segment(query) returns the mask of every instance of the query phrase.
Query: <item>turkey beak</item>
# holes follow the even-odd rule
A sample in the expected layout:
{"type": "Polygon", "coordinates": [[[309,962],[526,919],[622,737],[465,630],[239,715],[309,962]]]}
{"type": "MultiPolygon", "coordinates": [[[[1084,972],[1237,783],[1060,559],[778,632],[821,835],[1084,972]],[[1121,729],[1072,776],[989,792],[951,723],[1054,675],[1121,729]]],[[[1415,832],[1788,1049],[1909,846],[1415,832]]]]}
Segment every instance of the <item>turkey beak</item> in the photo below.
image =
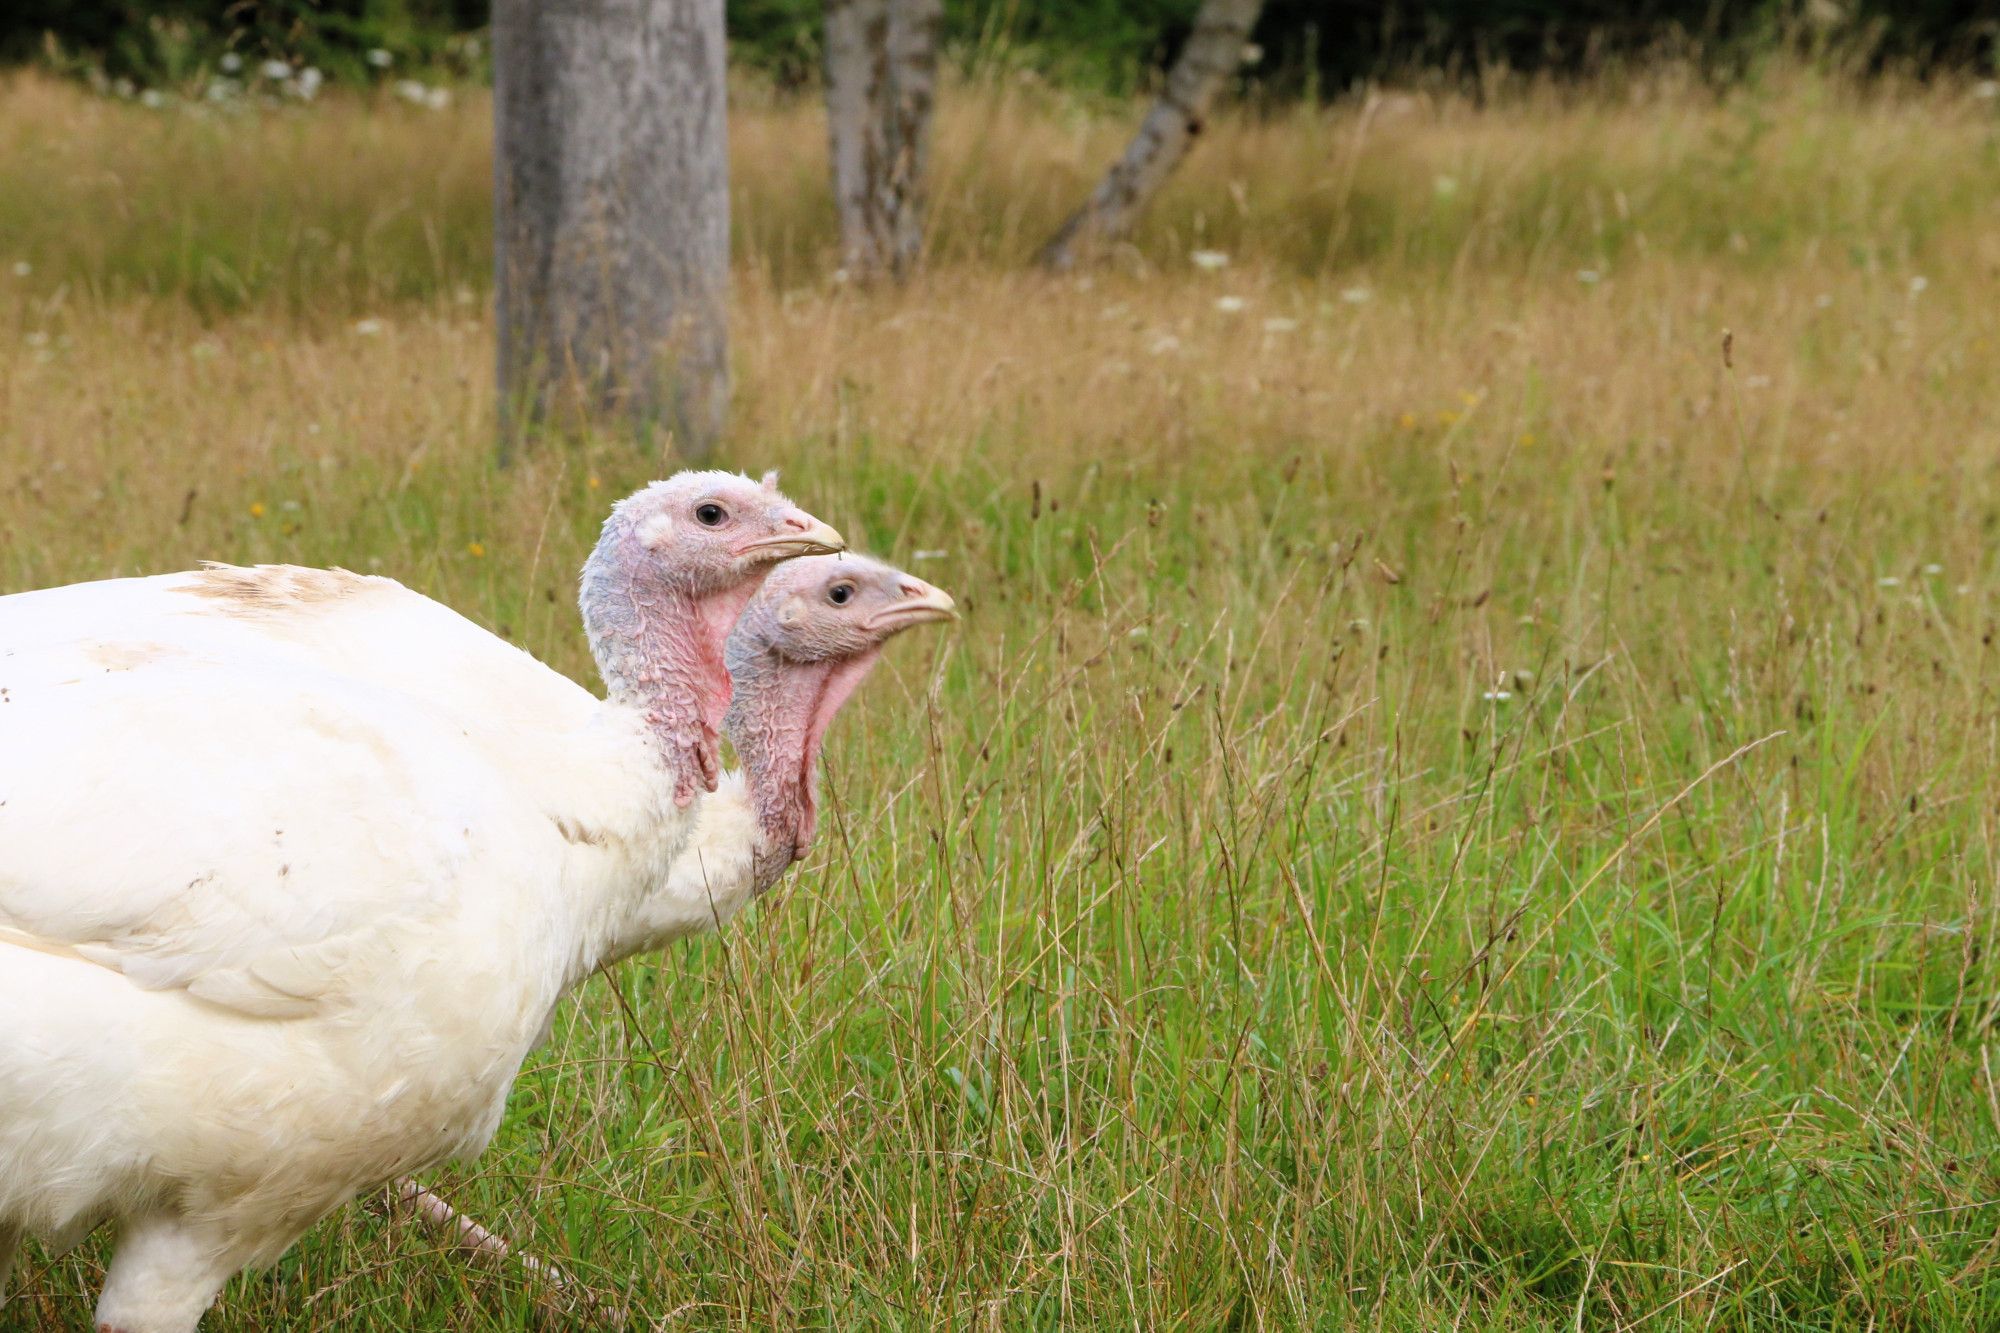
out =
{"type": "Polygon", "coordinates": [[[867,629],[895,632],[916,624],[956,619],[958,615],[954,599],[942,590],[912,577],[905,576],[900,583],[902,597],[895,603],[871,617],[867,629]]]}
{"type": "Polygon", "coordinates": [[[768,536],[749,543],[737,550],[736,555],[759,561],[776,561],[801,556],[839,553],[847,548],[840,533],[827,524],[801,511],[795,510],[781,521],[780,530],[768,536]]]}

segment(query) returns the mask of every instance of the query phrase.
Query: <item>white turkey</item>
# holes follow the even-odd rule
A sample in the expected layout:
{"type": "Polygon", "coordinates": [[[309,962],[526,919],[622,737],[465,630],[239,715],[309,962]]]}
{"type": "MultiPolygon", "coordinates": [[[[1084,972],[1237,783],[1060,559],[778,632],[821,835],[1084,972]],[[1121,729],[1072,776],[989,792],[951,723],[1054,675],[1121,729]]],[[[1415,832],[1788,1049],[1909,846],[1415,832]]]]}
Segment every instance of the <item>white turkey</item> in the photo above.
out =
{"type": "MultiPolygon", "coordinates": [[[[766,486],[702,473],[658,485],[619,506],[585,574],[585,618],[613,695],[603,702],[446,611],[389,582],[329,571],[228,569],[0,597],[0,1266],[25,1230],[61,1245],[111,1217],[120,1233],[97,1319],[120,1333],[186,1333],[233,1271],[276,1258],[312,1221],[363,1189],[486,1144],[515,1074],[563,993],[597,966],[723,917],[715,875],[702,875],[703,914],[665,900],[689,890],[678,859],[696,822],[703,847],[759,841],[723,813],[750,800],[737,785],[694,802],[713,771],[722,629],[772,558],[839,542],[766,486]]],[[[748,736],[790,734],[759,721],[754,686],[740,703],[748,736]]],[[[769,674],[765,696],[795,707],[789,667],[769,674]]]]}

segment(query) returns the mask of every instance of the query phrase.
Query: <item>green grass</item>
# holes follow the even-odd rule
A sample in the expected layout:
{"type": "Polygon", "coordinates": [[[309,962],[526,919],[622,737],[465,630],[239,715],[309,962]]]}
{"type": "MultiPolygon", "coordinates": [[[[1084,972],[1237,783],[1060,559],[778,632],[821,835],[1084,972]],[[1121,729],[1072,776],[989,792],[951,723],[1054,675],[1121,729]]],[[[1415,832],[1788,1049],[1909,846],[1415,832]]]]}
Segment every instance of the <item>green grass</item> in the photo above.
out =
{"type": "MultiPolygon", "coordinates": [[[[1995,1088],[1996,524],[2000,524],[2000,179],[1993,104],[1950,89],[1860,93],[1800,81],[1775,87],[1741,173],[1729,174],[1739,106],[1690,93],[1408,112],[1315,222],[1301,165],[1361,139],[1363,112],[1220,126],[1130,263],[1082,281],[1040,281],[1011,266],[1072,181],[1033,157],[944,153],[938,263],[911,292],[865,295],[830,286],[804,110],[750,107],[739,119],[738,405],[729,462],[784,467],[786,489],[858,541],[950,588],[968,612],[956,631],[900,642],[832,737],[820,843],[789,883],[727,932],[591,981],[525,1071],[494,1149],[438,1181],[472,1213],[660,1326],[1943,1330],[2000,1326],[2000,1088],[1995,1088]],[[1184,262],[1201,245],[1232,250],[1221,275],[1184,262]],[[975,199],[1024,201],[956,231],[975,199]]],[[[358,106],[203,126],[153,175],[137,161],[133,112],[28,84],[0,181],[47,169],[40,144],[71,134],[70,180],[116,158],[129,219],[50,184],[31,233],[34,271],[0,302],[1,589],[226,559],[334,563],[395,574],[588,680],[571,580],[607,503],[654,469],[609,435],[550,444],[506,474],[491,471],[490,324],[477,283],[479,143],[398,194],[291,156],[291,136],[377,136],[379,165],[438,154],[432,118],[358,106]],[[315,268],[300,237],[378,216],[389,245],[315,268]],[[259,252],[273,276],[232,304],[199,278],[209,257],[259,252]],[[184,197],[193,182],[253,181],[268,226],[184,197]],[[190,218],[181,259],[130,238],[176,208],[190,218]]],[[[322,1224],[273,1271],[234,1282],[205,1328],[511,1329],[533,1323],[529,1294],[355,1208],[322,1224]]],[[[106,1252],[99,1240],[60,1260],[35,1250],[6,1328],[78,1328],[106,1252]]],[[[1028,142],[1062,141],[1061,109],[1008,103],[1028,142]]],[[[1117,125],[1077,130],[1101,157],[1117,125]]]]}

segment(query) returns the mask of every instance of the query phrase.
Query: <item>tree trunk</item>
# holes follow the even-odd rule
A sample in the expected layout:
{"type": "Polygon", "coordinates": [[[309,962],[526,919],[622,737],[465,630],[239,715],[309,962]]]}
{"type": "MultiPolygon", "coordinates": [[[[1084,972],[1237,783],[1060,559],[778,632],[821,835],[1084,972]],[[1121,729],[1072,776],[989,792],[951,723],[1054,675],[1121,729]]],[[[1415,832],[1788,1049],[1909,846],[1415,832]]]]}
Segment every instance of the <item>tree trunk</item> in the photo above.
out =
{"type": "Polygon", "coordinates": [[[1214,98],[1242,62],[1245,44],[1262,7],[1262,0],[1204,0],[1189,38],[1170,71],[1163,94],[1149,112],[1131,144],[1081,209],[1071,216],[1038,253],[1037,262],[1051,271],[1066,271],[1125,237],[1201,131],[1214,98]]]}
{"type": "Polygon", "coordinates": [[[843,267],[851,278],[867,283],[884,275],[906,278],[920,257],[923,235],[923,199],[942,19],[942,0],[827,0],[825,16],[826,83],[833,182],[841,235],[843,267]]]}
{"type": "Polygon", "coordinates": [[[728,395],[726,300],[729,255],[723,0],[495,0],[492,29],[495,75],[495,222],[502,454],[528,422],[560,414],[609,415],[629,427],[644,446],[672,446],[682,457],[700,457],[722,433],[728,395]]]}

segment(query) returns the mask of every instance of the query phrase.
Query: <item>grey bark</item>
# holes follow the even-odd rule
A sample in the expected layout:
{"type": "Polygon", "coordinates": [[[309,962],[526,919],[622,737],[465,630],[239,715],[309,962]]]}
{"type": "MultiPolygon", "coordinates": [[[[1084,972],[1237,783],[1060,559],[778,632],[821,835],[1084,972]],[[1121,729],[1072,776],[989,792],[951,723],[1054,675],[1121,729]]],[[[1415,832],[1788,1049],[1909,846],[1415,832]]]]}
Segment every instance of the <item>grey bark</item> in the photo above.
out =
{"type": "Polygon", "coordinates": [[[622,421],[644,444],[671,444],[684,457],[705,454],[722,432],[728,397],[726,302],[729,254],[723,0],[495,0],[492,29],[495,75],[495,200],[498,363],[504,451],[528,422],[570,412],[622,421]]]}
{"type": "Polygon", "coordinates": [[[1262,8],[1262,0],[1204,0],[1191,34],[1169,73],[1165,89],[1143,121],[1131,144],[1085,203],[1043,246],[1036,259],[1046,269],[1064,272],[1124,238],[1202,130],[1213,101],[1242,62],[1245,44],[1262,8]]]}
{"type": "Polygon", "coordinates": [[[901,279],[913,271],[922,249],[924,195],[942,19],[942,0],[827,0],[825,12],[825,70],[834,192],[840,227],[843,266],[852,278],[866,282],[886,275],[901,279]]]}

